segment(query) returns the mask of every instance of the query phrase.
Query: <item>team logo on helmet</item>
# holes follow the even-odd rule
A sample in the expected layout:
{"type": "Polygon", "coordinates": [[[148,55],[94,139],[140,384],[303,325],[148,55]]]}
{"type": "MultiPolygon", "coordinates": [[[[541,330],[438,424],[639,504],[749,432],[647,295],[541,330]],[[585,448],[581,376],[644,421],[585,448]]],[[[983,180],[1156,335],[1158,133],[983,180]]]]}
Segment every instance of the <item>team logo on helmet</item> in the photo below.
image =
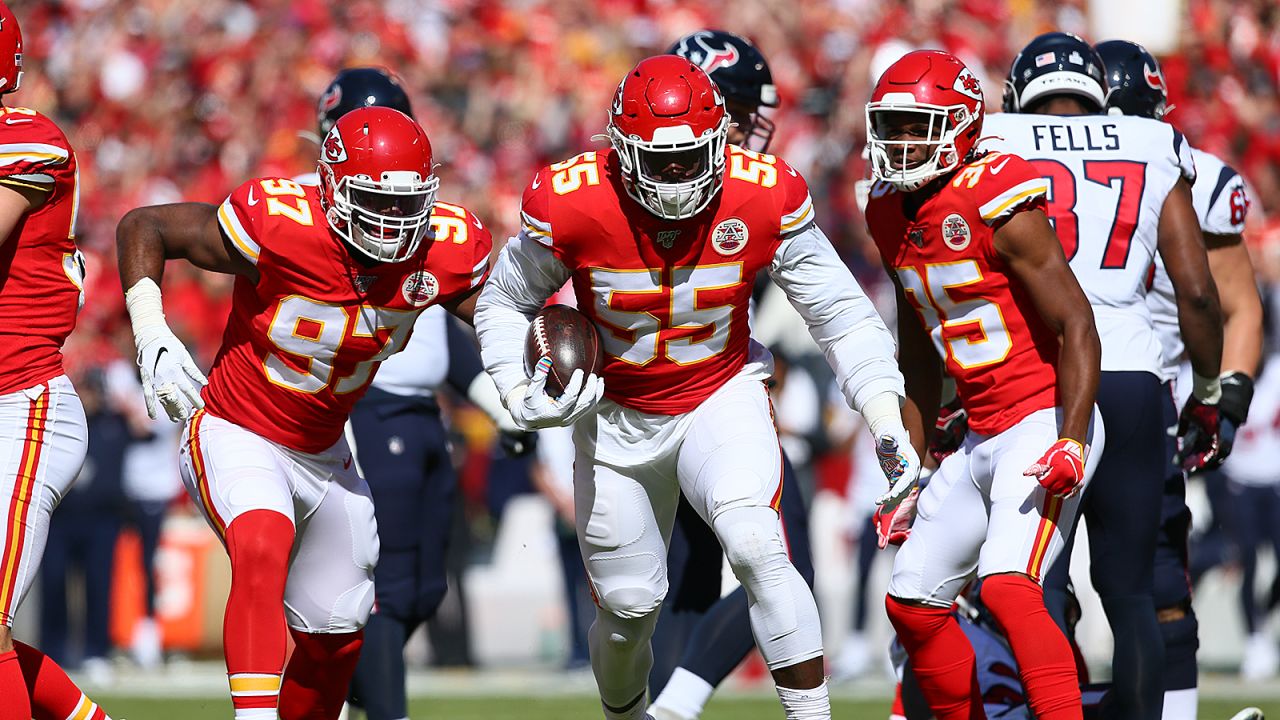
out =
{"type": "Polygon", "coordinates": [[[611,114],[615,116],[622,115],[623,111],[623,91],[626,81],[626,77],[619,84],[615,94],[611,110],[611,114]]]}
{"type": "Polygon", "coordinates": [[[1162,73],[1158,68],[1154,70],[1148,65],[1144,63],[1144,79],[1149,86],[1154,89],[1163,91],[1166,87],[1162,73]]]}
{"type": "Polygon", "coordinates": [[[953,84],[953,89],[962,94],[976,100],[982,100],[983,98],[980,82],[969,69],[965,68],[960,71],[953,84]]]}
{"type": "Polygon", "coordinates": [[[321,113],[326,113],[334,109],[340,104],[342,97],[342,89],[340,84],[335,82],[326,90],[320,98],[318,104],[321,113]]]}
{"type": "Polygon", "coordinates": [[[710,32],[699,32],[688,38],[700,46],[695,48],[682,48],[686,57],[710,75],[717,69],[735,66],[741,57],[737,48],[731,44],[718,47],[712,45],[707,40],[713,36],[710,32]]]}
{"type": "Polygon", "coordinates": [[[418,271],[406,277],[402,285],[402,294],[407,303],[415,307],[422,307],[427,305],[437,296],[439,289],[439,282],[432,273],[425,271],[418,271]]]}
{"type": "Polygon", "coordinates": [[[734,217],[723,220],[713,229],[711,240],[713,248],[718,254],[725,256],[733,255],[741,251],[747,243],[749,234],[747,224],[741,219],[734,217]]]}
{"type": "Polygon", "coordinates": [[[340,163],[347,160],[347,152],[341,136],[338,131],[336,124],[330,131],[325,138],[322,145],[322,160],[328,163],[340,163]]]}
{"type": "Polygon", "coordinates": [[[941,228],[943,241],[951,250],[960,251],[968,247],[971,241],[971,231],[968,224],[960,214],[952,213],[944,218],[941,228]]]}

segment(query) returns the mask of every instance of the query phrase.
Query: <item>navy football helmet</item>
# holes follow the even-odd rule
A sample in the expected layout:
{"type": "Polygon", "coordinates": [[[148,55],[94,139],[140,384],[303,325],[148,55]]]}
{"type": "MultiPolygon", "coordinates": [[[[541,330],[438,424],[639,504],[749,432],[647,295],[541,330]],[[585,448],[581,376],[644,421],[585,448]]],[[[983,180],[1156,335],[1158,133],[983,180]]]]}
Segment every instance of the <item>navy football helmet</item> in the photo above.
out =
{"type": "Polygon", "coordinates": [[[1014,61],[1005,83],[1003,106],[1005,112],[1026,112],[1039,101],[1056,95],[1068,95],[1077,98],[1094,112],[1103,112],[1108,92],[1103,61],[1093,47],[1076,35],[1062,32],[1050,32],[1037,37],[1024,47],[1014,61]]]}
{"type": "Polygon", "coordinates": [[[712,79],[726,99],[726,104],[736,128],[730,129],[742,134],[741,139],[731,138],[731,142],[761,152],[766,151],[775,130],[774,123],[760,112],[761,107],[775,108],[780,104],[769,67],[761,52],[747,40],[735,34],[718,30],[701,30],[682,37],[666,51],[684,58],[703,69],[712,79]]]}
{"type": "Polygon", "coordinates": [[[1169,110],[1167,88],[1159,61],[1140,44],[1123,40],[1112,40],[1097,44],[1095,48],[1106,66],[1106,78],[1110,91],[1107,101],[1108,113],[1140,116],[1161,120],[1169,110]]]}
{"type": "Polygon", "coordinates": [[[324,137],[340,117],[353,110],[364,107],[376,106],[392,108],[413,118],[413,113],[407,93],[396,79],[388,71],[373,67],[345,68],[332,80],[318,101],[317,114],[320,137],[324,137]]]}

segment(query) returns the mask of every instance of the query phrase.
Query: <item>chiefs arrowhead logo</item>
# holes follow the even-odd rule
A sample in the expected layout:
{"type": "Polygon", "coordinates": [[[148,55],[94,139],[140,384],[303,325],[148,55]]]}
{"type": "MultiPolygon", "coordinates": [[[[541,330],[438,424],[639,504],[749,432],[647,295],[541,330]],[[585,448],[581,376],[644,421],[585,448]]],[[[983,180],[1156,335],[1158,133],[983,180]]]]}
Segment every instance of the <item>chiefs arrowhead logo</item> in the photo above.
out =
{"type": "Polygon", "coordinates": [[[347,160],[347,152],[344,144],[336,126],[329,131],[322,144],[322,160],[327,163],[340,163],[347,160]]]}
{"type": "Polygon", "coordinates": [[[965,67],[959,74],[953,84],[953,89],[958,92],[971,98],[978,100],[983,100],[982,90],[980,83],[976,76],[969,70],[965,67]]]}
{"type": "Polygon", "coordinates": [[[1144,78],[1147,84],[1152,88],[1158,90],[1165,90],[1165,85],[1162,73],[1158,68],[1154,70],[1150,67],[1144,64],[1144,78]]]}

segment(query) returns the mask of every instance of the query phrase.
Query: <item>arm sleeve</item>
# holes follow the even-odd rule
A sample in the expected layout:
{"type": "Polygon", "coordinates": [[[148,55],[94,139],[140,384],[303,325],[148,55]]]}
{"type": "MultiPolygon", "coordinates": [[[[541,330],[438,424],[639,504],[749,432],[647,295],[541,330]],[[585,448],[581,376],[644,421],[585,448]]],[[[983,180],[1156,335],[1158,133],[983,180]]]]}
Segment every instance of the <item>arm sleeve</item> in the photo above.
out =
{"type": "Polygon", "coordinates": [[[570,277],[570,272],[550,251],[522,231],[503,248],[478,299],[474,318],[484,367],[493,378],[503,398],[527,378],[523,366],[524,341],[529,322],[545,303],[570,277]]]}
{"type": "Polygon", "coordinates": [[[883,392],[892,392],[905,397],[903,378],[895,361],[896,343],[870,301],[816,224],[810,224],[804,231],[786,239],[779,248],[770,267],[770,275],[804,319],[812,336],[826,357],[836,376],[837,382],[851,408],[860,411],[867,400],[883,392]]]}

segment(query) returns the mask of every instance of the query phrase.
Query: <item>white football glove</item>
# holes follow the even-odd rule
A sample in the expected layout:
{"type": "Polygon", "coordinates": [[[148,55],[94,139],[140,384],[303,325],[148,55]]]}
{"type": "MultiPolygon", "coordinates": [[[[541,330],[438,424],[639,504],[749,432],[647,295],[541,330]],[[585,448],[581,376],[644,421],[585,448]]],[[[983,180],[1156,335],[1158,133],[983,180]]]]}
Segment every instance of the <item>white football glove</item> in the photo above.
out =
{"type": "Polygon", "coordinates": [[[199,391],[208,382],[185,347],[166,325],[160,324],[139,329],[135,333],[135,342],[138,348],[138,360],[146,407],[150,418],[157,418],[157,402],[172,422],[183,422],[205,405],[199,391]]]}
{"type": "Polygon", "coordinates": [[[552,363],[550,357],[544,357],[536,364],[532,379],[517,386],[507,395],[507,407],[516,423],[522,430],[529,431],[552,427],[569,426],[592,409],[604,394],[604,380],[596,374],[585,375],[581,369],[575,370],[563,392],[558,398],[550,396],[545,390],[546,380],[552,363]]]}
{"type": "Polygon", "coordinates": [[[876,504],[888,508],[892,508],[904,500],[916,485],[921,469],[920,461],[905,430],[888,432],[878,437],[876,449],[877,457],[882,470],[890,485],[889,490],[876,499],[876,504]]]}

